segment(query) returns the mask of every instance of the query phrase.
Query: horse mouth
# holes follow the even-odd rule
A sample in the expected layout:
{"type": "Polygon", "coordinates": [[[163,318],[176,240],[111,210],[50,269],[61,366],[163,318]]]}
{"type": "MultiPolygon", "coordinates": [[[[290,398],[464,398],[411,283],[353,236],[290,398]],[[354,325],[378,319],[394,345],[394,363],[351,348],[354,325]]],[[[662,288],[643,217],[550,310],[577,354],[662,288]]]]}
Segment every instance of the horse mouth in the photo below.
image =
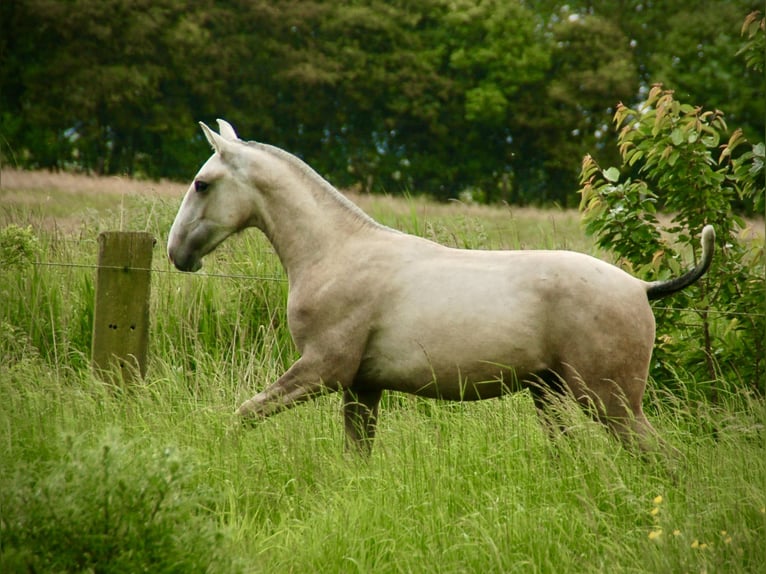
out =
{"type": "Polygon", "coordinates": [[[169,258],[171,262],[179,271],[188,272],[195,272],[202,268],[202,263],[200,258],[188,257],[183,259],[175,258],[170,254],[168,254],[169,258]]]}
{"type": "Polygon", "coordinates": [[[188,265],[184,268],[178,267],[181,271],[188,272],[195,272],[201,269],[202,267],[202,263],[199,259],[194,261],[189,265],[188,265]]]}

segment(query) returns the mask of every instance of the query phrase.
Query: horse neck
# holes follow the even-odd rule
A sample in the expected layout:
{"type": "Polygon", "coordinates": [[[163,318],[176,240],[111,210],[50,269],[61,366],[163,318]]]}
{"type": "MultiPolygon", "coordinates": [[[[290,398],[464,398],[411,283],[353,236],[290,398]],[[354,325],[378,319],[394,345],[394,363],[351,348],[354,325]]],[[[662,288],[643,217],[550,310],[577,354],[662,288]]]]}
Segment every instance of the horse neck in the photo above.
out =
{"type": "Polygon", "coordinates": [[[350,201],[300,159],[278,148],[262,144],[257,145],[280,162],[279,175],[271,184],[261,207],[261,228],[275,249],[291,281],[305,269],[337,252],[337,247],[351,236],[386,228],[376,222],[350,201]]]}

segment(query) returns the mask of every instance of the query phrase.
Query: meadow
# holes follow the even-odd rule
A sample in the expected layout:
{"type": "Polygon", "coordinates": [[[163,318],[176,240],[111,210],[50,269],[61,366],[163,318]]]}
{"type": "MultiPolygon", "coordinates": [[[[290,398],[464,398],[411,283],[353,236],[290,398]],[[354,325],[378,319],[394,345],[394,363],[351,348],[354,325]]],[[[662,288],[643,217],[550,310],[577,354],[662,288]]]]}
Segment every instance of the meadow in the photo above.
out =
{"type": "MultiPolygon", "coordinates": [[[[655,426],[684,456],[674,467],[637,458],[576,409],[564,409],[570,433],[551,440],[537,420],[530,397],[524,393],[477,403],[445,403],[389,393],[383,400],[377,442],[369,461],[344,453],[339,397],[327,395],[247,429],[233,423],[233,408],[282,373],[297,357],[284,321],[287,282],[266,239],[253,229],[233,238],[207,259],[202,273],[191,275],[173,271],[164,254],[165,240],[185,185],[8,172],[0,180],[0,234],[11,226],[26,249],[12,259],[13,243],[4,242],[0,262],[0,537],[0,572],[346,572],[350,573],[575,572],[763,572],[766,555],[766,404],[744,392],[725,395],[715,405],[699,400],[691,390],[701,382],[678,377],[672,395],[652,379],[644,408],[655,426]],[[89,363],[98,232],[109,230],[150,231],[156,238],[152,279],[150,362],[146,379],[129,387],[104,382],[92,375],[89,363]]],[[[387,225],[453,246],[472,248],[562,248],[597,253],[573,211],[486,207],[374,196],[352,196],[369,214],[387,225]]],[[[658,324],[658,337],[673,326],[658,324]]]]}

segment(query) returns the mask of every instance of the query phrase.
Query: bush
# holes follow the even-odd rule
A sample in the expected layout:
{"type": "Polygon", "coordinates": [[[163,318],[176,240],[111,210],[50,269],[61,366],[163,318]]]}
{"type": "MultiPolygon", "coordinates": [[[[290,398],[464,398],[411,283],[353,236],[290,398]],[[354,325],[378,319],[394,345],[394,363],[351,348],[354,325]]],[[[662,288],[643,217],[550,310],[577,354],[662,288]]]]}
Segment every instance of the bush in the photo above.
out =
{"type": "Polygon", "coordinates": [[[93,446],[88,446],[82,441],[70,441],[61,460],[29,464],[17,463],[12,471],[6,470],[0,479],[0,572],[151,572],[155,573],[230,572],[237,570],[225,553],[225,538],[205,509],[201,495],[193,490],[194,467],[177,451],[171,448],[156,450],[110,437],[93,446]]]}
{"type": "Polygon", "coordinates": [[[660,332],[654,367],[663,380],[673,380],[673,364],[701,382],[710,382],[709,398],[715,400],[723,386],[752,390],[764,395],[764,334],[766,330],[763,311],[764,281],[763,238],[753,239],[745,221],[736,214],[736,207],[744,202],[763,206],[764,187],[763,176],[764,144],[749,145],[739,130],[734,131],[726,144],[719,146],[727,130],[722,111],[708,111],[676,101],[672,92],[655,85],[644,102],[634,109],[619,105],[615,114],[622,165],[602,170],[590,156],[584,158],[581,175],[581,208],[588,233],[595,236],[598,246],[616,253],[620,261],[634,273],[651,281],[679,275],[688,264],[683,261],[700,246],[696,236],[707,222],[716,226],[717,250],[711,270],[699,283],[655,307],[660,332]],[[663,219],[656,215],[659,207],[669,215],[663,219]]]}
{"type": "Polygon", "coordinates": [[[18,268],[22,269],[34,263],[39,253],[39,247],[37,238],[34,234],[30,225],[25,228],[12,224],[0,230],[0,272],[12,268],[18,268]]]}

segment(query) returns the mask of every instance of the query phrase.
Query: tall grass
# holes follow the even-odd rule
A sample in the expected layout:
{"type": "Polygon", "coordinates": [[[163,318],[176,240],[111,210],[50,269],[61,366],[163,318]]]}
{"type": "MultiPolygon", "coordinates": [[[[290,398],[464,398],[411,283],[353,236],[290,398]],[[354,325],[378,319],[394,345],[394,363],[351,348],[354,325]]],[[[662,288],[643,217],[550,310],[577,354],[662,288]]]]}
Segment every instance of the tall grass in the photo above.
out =
{"type": "MultiPolygon", "coordinates": [[[[678,374],[679,395],[648,394],[646,407],[659,431],[684,454],[675,469],[637,459],[577,410],[568,411],[570,434],[551,440],[539,426],[530,398],[524,394],[472,404],[444,403],[391,394],[384,398],[377,444],[368,462],[344,453],[339,397],[326,396],[247,429],[234,425],[231,413],[238,403],[278,377],[296,357],[285,323],[286,282],[275,256],[260,235],[252,231],[232,240],[206,262],[204,277],[173,273],[161,251],[176,206],[153,198],[124,203],[120,211],[87,214],[73,232],[39,225],[37,264],[0,270],[0,523],[0,571],[313,572],[758,572],[766,562],[766,407],[751,397],[731,394],[715,406],[689,400],[682,391],[698,383],[678,374]],[[113,387],[93,378],[88,367],[97,232],[119,227],[152,231],[160,239],[154,261],[150,366],[145,381],[130,388],[113,387]]],[[[564,247],[589,250],[572,214],[480,210],[369,199],[368,210],[385,223],[456,245],[472,247],[564,247]]],[[[40,213],[16,209],[3,212],[0,226],[38,224],[40,213]]]]}

